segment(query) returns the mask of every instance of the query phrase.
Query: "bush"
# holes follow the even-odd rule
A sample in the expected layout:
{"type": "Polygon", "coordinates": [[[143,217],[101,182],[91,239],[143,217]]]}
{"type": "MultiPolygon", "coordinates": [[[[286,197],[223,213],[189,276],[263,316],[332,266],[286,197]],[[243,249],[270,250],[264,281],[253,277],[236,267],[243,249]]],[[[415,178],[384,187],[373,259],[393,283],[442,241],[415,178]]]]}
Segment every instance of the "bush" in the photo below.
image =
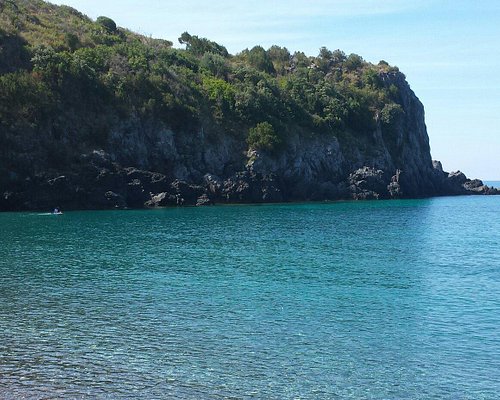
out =
{"type": "Polygon", "coordinates": [[[205,92],[212,105],[212,109],[214,117],[219,120],[228,115],[233,110],[235,101],[235,91],[234,87],[223,79],[216,78],[209,76],[205,76],[202,81],[202,85],[205,92]]]}
{"type": "Polygon", "coordinates": [[[283,75],[290,69],[290,64],[291,56],[287,48],[283,47],[284,48],[274,45],[267,50],[269,58],[273,64],[275,70],[278,74],[283,75]]]}
{"type": "Polygon", "coordinates": [[[248,144],[251,149],[260,150],[273,151],[281,144],[281,140],[270,123],[266,122],[261,122],[263,123],[258,123],[255,127],[250,129],[247,141],[248,144]]]}
{"type": "Polygon", "coordinates": [[[80,43],[79,39],[77,35],[73,33],[66,33],[65,36],[65,42],[68,48],[72,51],[76,50],[80,45],[80,43]]]}
{"type": "Polygon", "coordinates": [[[385,104],[381,112],[380,117],[381,121],[385,124],[390,126],[397,122],[404,114],[404,111],[400,104],[393,103],[385,104]]]}
{"type": "Polygon", "coordinates": [[[356,54],[352,53],[347,58],[344,63],[344,65],[347,69],[351,71],[355,70],[359,68],[363,65],[363,58],[360,56],[356,54]]]}
{"type": "Polygon", "coordinates": [[[250,50],[244,50],[241,55],[248,63],[250,65],[259,71],[264,72],[270,74],[275,74],[276,72],[274,66],[268,53],[260,46],[255,46],[250,50]]]}
{"type": "Polygon", "coordinates": [[[97,23],[103,27],[108,33],[112,33],[116,32],[117,28],[116,24],[111,18],[103,16],[101,16],[97,18],[96,23],[97,23]]]}
{"type": "Polygon", "coordinates": [[[226,59],[220,55],[215,53],[208,52],[203,55],[200,61],[200,66],[204,69],[208,71],[213,75],[217,77],[222,78],[226,77],[228,71],[228,67],[226,64],[226,59]]]}
{"type": "Polygon", "coordinates": [[[40,118],[48,113],[52,110],[53,102],[53,94],[49,87],[39,78],[33,74],[25,71],[18,72],[0,75],[0,114],[0,124],[6,127],[18,125],[25,123],[29,125],[36,126],[39,122],[40,118]]]}

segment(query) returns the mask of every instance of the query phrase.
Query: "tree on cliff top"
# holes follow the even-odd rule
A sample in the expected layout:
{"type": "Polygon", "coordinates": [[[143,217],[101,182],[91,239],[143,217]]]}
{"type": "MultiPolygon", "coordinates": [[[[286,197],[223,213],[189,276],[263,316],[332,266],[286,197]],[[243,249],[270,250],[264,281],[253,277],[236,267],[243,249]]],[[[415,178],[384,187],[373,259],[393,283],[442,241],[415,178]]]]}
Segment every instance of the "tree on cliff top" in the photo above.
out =
{"type": "Polygon", "coordinates": [[[101,16],[97,18],[96,23],[104,27],[105,29],[108,33],[112,33],[116,32],[117,28],[116,23],[110,18],[105,16],[101,16]]]}
{"type": "Polygon", "coordinates": [[[180,44],[186,44],[186,50],[197,56],[201,57],[208,52],[220,55],[224,57],[228,57],[229,53],[225,47],[218,44],[205,38],[200,38],[194,35],[190,35],[188,32],[184,32],[178,39],[180,44]]]}

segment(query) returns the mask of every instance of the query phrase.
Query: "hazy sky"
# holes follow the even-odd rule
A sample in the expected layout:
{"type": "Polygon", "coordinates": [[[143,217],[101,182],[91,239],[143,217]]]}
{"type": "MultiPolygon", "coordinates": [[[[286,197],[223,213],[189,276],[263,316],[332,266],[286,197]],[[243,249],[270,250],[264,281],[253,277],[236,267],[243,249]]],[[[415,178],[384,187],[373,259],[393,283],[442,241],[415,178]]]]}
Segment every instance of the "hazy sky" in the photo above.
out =
{"type": "Polygon", "coordinates": [[[441,160],[445,169],[449,171],[460,169],[472,178],[500,180],[500,1],[496,0],[296,0],[211,1],[191,0],[55,0],[51,3],[71,5],[94,19],[101,15],[111,17],[118,25],[146,35],[171,40],[177,46],[177,39],[183,31],[213,40],[227,47],[232,54],[259,44],[266,48],[274,44],[287,47],[291,52],[298,50],[310,55],[317,55],[321,45],[333,50],[338,48],[348,53],[355,52],[374,64],[383,59],[398,66],[425,107],[427,124],[433,158],[441,160]]]}

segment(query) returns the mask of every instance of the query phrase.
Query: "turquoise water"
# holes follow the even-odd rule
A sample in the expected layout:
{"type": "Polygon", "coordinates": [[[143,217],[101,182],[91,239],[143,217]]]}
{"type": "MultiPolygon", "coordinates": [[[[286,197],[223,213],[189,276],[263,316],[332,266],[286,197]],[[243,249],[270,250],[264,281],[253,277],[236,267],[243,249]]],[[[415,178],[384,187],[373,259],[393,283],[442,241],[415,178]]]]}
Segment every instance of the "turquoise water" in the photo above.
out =
{"type": "Polygon", "coordinates": [[[55,399],[59,398],[112,399],[497,399],[500,391],[500,197],[476,196],[420,200],[167,209],[154,211],[70,212],[57,216],[22,213],[0,214],[0,399],[55,399]]]}

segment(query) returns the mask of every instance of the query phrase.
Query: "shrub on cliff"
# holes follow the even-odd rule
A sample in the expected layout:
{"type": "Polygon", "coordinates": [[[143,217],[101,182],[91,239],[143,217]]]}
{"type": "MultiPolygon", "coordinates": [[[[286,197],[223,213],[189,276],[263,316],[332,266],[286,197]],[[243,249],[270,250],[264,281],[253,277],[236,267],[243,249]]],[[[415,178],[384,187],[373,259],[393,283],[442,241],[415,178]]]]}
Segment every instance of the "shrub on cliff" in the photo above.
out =
{"type": "Polygon", "coordinates": [[[102,26],[108,33],[112,33],[116,32],[117,28],[116,23],[110,18],[105,16],[101,16],[97,18],[96,23],[102,26]]]}
{"type": "Polygon", "coordinates": [[[281,139],[276,133],[273,127],[270,123],[266,122],[261,122],[263,123],[258,123],[255,127],[250,129],[247,141],[250,149],[272,151],[276,149],[281,143],[281,139]]]}
{"type": "Polygon", "coordinates": [[[270,57],[268,53],[265,49],[260,46],[256,46],[249,50],[245,49],[238,57],[254,68],[258,70],[269,74],[273,74],[276,72],[274,66],[270,57]]]}
{"type": "Polygon", "coordinates": [[[382,122],[386,125],[391,126],[395,124],[404,114],[404,111],[401,105],[394,103],[388,103],[384,105],[384,106],[380,114],[380,118],[382,122]]]}
{"type": "Polygon", "coordinates": [[[225,58],[218,54],[209,52],[206,52],[202,57],[200,61],[200,67],[207,71],[213,75],[220,78],[225,78],[229,70],[227,63],[225,58]]]}

